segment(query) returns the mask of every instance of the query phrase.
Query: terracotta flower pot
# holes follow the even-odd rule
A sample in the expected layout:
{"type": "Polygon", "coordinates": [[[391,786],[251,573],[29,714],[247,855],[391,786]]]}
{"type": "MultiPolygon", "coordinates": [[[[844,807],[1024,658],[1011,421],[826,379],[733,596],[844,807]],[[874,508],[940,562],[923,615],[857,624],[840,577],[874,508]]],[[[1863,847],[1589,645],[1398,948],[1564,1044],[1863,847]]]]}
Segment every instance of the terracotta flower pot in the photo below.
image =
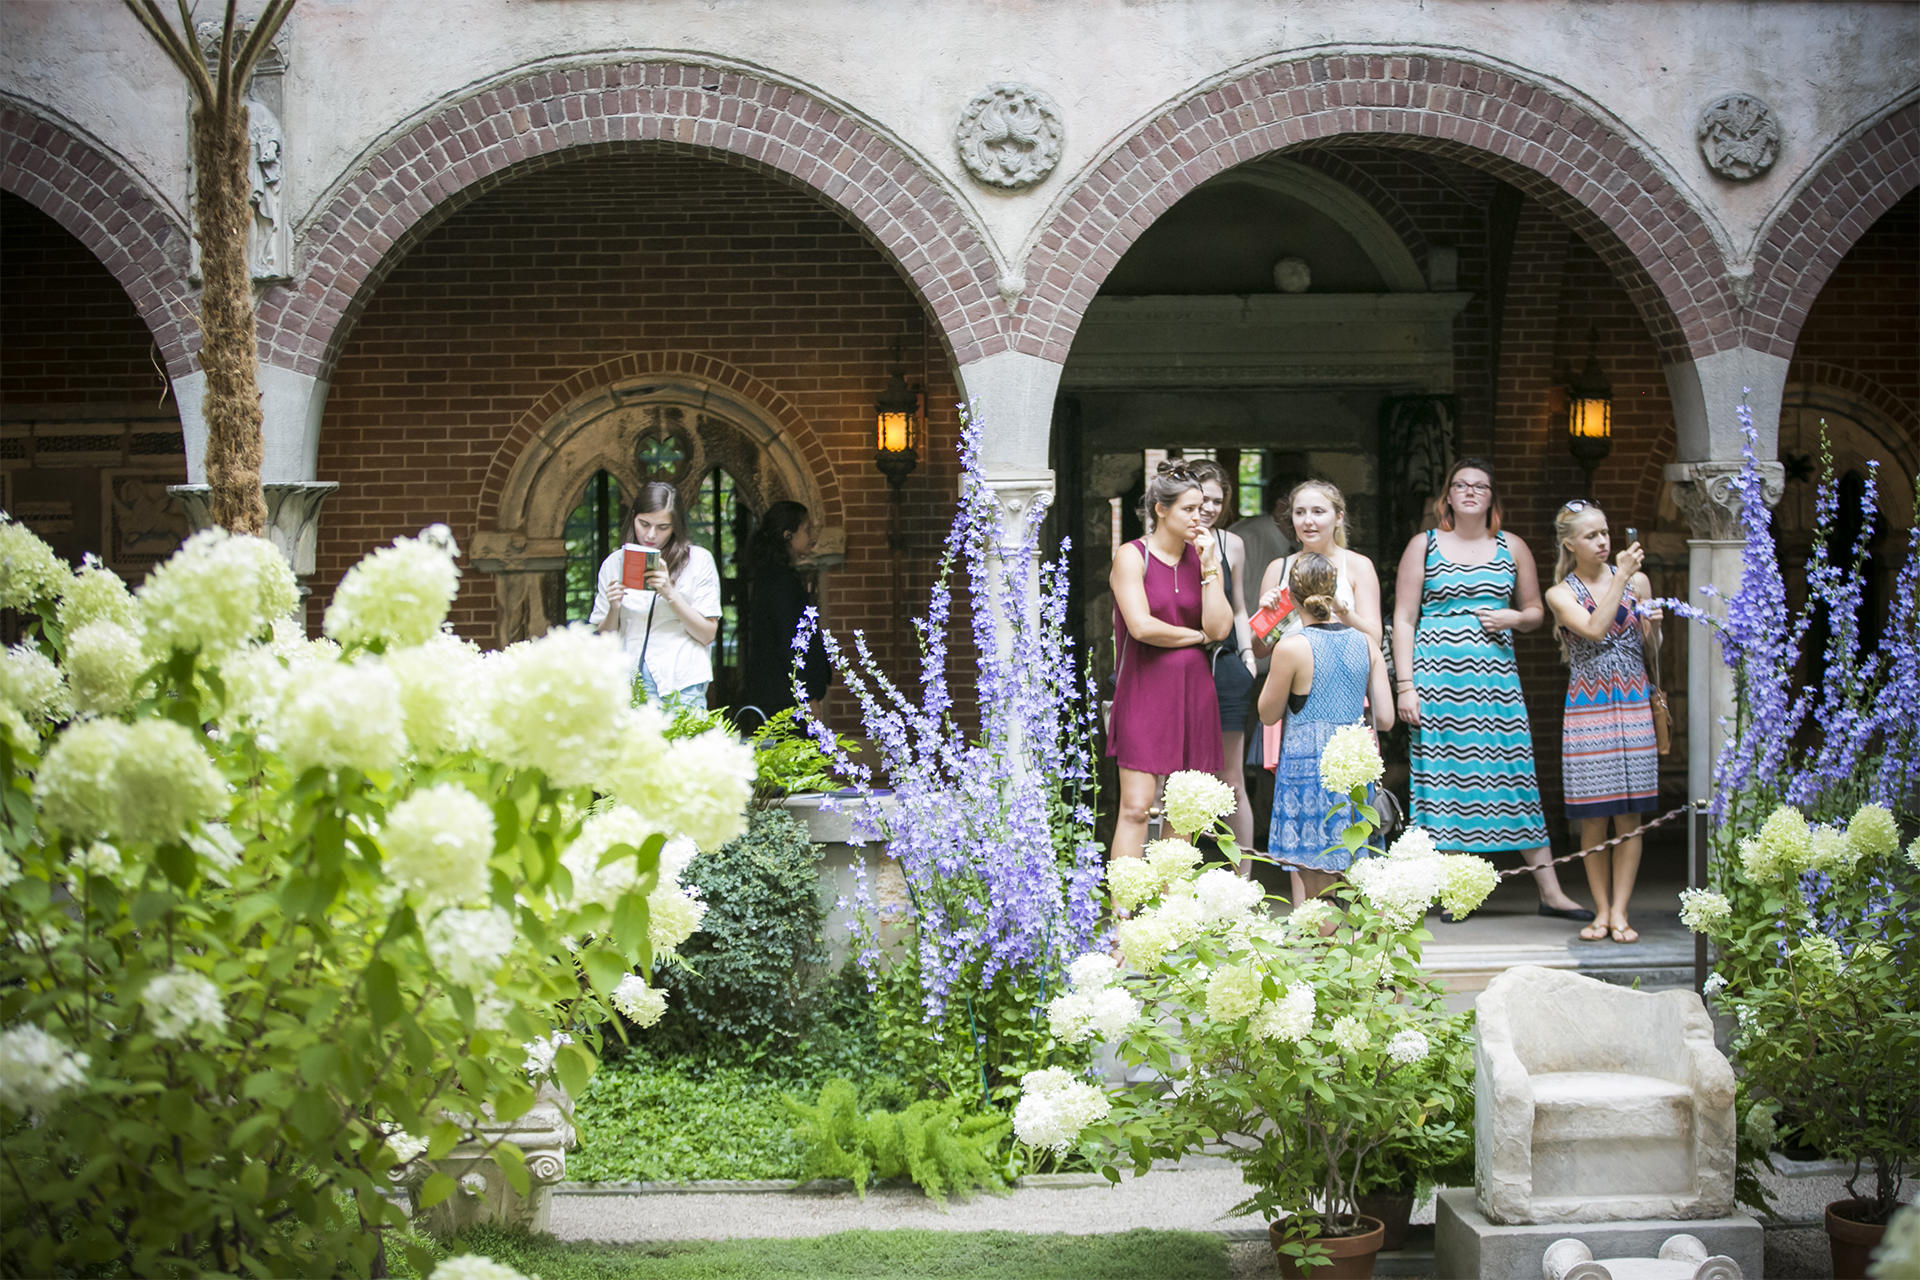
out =
{"type": "Polygon", "coordinates": [[[1395,1191],[1356,1196],[1358,1208],[1363,1215],[1379,1219],[1384,1227],[1384,1238],[1380,1248],[1382,1252],[1398,1251],[1404,1246],[1415,1198],[1411,1191],[1395,1191]]]}
{"type": "Polygon", "coordinates": [[[1829,1203],[1824,1211],[1835,1280],[1863,1280],[1872,1254],[1884,1235],[1886,1225],[1860,1221],[1856,1215],[1865,1212],[1870,1205],[1867,1201],[1848,1199],[1829,1203]]]}
{"type": "Polygon", "coordinates": [[[1269,1223],[1269,1239],[1276,1251],[1282,1276],[1289,1280],[1372,1280],[1376,1255],[1381,1249],[1386,1228],[1378,1219],[1362,1214],[1359,1223],[1365,1230],[1360,1234],[1344,1236],[1320,1236],[1313,1243],[1331,1255],[1331,1265],[1305,1269],[1297,1267],[1291,1257],[1277,1251],[1286,1238],[1282,1223],[1269,1223]]]}

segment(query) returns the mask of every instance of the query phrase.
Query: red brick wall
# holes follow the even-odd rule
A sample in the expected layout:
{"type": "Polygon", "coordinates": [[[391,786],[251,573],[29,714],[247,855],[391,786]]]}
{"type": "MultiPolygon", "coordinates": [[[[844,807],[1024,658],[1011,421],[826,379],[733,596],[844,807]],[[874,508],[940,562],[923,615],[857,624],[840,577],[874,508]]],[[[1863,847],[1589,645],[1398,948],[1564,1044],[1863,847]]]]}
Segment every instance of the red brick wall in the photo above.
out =
{"type": "Polygon", "coordinates": [[[1812,306],[1794,352],[1789,380],[1801,380],[1813,361],[1864,378],[1847,389],[1861,391],[1885,409],[1905,408],[1895,421],[1911,425],[1920,414],[1920,191],[1908,195],[1881,217],[1839,264],[1812,306]]]}
{"type": "Polygon", "coordinates": [[[125,292],[86,247],[48,216],[15,195],[0,193],[0,354],[0,402],[7,417],[17,420],[51,407],[74,408],[85,405],[152,408],[167,384],[152,362],[150,336],[125,292]]]}
{"type": "MultiPolygon", "coordinates": [[[[837,633],[864,627],[896,670],[913,649],[905,618],[921,609],[954,492],[957,389],[936,343],[929,359],[929,456],[906,484],[903,508],[912,548],[898,582],[887,546],[887,486],[872,463],[872,402],[887,380],[894,343],[908,333],[909,375],[921,377],[923,313],[895,268],[841,217],[814,198],[758,174],[684,156],[657,154],[595,159],[535,173],[487,194],[428,235],[384,281],[345,343],[327,405],[317,475],[342,485],[323,511],[312,618],[316,623],[339,575],[368,549],[441,520],[468,546],[487,465],[514,422],[558,381],[631,352],[692,351],[725,362],[764,382],[795,405],[821,439],[841,486],[846,512],[847,560],[832,576],[824,610],[837,633]]],[[[475,639],[491,639],[495,621],[490,579],[475,573],[454,609],[455,627],[475,639]]]]}
{"type": "MultiPolygon", "coordinates": [[[[1624,546],[1624,528],[1635,525],[1646,535],[1658,526],[1660,469],[1673,458],[1672,411],[1657,350],[1629,299],[1596,254],[1561,222],[1534,203],[1523,206],[1516,232],[1503,324],[1493,451],[1504,508],[1504,528],[1521,537],[1535,556],[1543,593],[1551,584],[1556,552],[1551,523],[1560,504],[1585,494],[1585,476],[1567,449],[1563,388],[1593,352],[1613,385],[1613,450],[1596,471],[1592,495],[1607,513],[1617,545],[1624,546]]],[[[1539,782],[1557,853],[1569,851],[1559,761],[1567,672],[1550,625],[1518,638],[1516,650],[1534,736],[1539,782]]],[[[1684,593],[1684,580],[1665,581],[1653,571],[1655,591],[1684,593]]]]}

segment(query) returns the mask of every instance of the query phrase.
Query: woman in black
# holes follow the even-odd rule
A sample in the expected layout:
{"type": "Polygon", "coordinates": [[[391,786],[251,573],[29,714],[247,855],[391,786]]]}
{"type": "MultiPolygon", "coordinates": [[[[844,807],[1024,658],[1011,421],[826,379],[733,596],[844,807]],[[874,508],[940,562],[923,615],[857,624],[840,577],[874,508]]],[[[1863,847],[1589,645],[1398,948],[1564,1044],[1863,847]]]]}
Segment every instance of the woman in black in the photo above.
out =
{"type": "Polygon", "coordinates": [[[795,663],[800,664],[800,679],[809,704],[816,715],[832,674],[819,633],[814,635],[802,659],[791,646],[802,615],[812,602],[795,563],[812,549],[815,534],[806,505],[791,500],[773,503],[764,515],[748,547],[749,600],[743,705],[738,716],[741,730],[749,732],[778,713],[796,706],[793,685],[795,663]]]}

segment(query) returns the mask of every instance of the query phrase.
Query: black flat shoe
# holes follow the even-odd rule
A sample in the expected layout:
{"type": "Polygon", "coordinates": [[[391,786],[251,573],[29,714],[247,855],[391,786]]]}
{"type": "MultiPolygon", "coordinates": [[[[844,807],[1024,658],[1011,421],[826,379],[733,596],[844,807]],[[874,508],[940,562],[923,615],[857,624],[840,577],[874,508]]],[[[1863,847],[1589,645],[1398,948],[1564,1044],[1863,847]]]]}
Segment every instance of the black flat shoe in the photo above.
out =
{"type": "Polygon", "coordinates": [[[1541,902],[1538,907],[1538,915],[1545,917],[1559,918],[1577,922],[1589,922],[1595,919],[1595,913],[1590,909],[1578,907],[1564,909],[1551,907],[1541,902]]]}
{"type": "Polygon", "coordinates": [[[1465,918],[1462,916],[1458,916],[1447,910],[1444,909],[1439,912],[1439,919],[1441,923],[1448,924],[1454,924],[1459,923],[1465,918]]]}

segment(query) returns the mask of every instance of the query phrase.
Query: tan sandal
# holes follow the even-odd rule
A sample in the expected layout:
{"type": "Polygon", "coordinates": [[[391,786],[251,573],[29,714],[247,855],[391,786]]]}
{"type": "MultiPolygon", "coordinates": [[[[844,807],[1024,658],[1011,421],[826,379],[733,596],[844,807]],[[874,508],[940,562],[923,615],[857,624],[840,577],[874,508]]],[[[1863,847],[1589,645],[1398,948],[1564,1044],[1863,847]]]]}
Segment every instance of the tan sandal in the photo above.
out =
{"type": "Polygon", "coordinates": [[[1608,931],[1606,927],[1597,923],[1593,923],[1585,926],[1579,930],[1578,936],[1581,940],[1592,941],[1607,940],[1608,931]]]}

